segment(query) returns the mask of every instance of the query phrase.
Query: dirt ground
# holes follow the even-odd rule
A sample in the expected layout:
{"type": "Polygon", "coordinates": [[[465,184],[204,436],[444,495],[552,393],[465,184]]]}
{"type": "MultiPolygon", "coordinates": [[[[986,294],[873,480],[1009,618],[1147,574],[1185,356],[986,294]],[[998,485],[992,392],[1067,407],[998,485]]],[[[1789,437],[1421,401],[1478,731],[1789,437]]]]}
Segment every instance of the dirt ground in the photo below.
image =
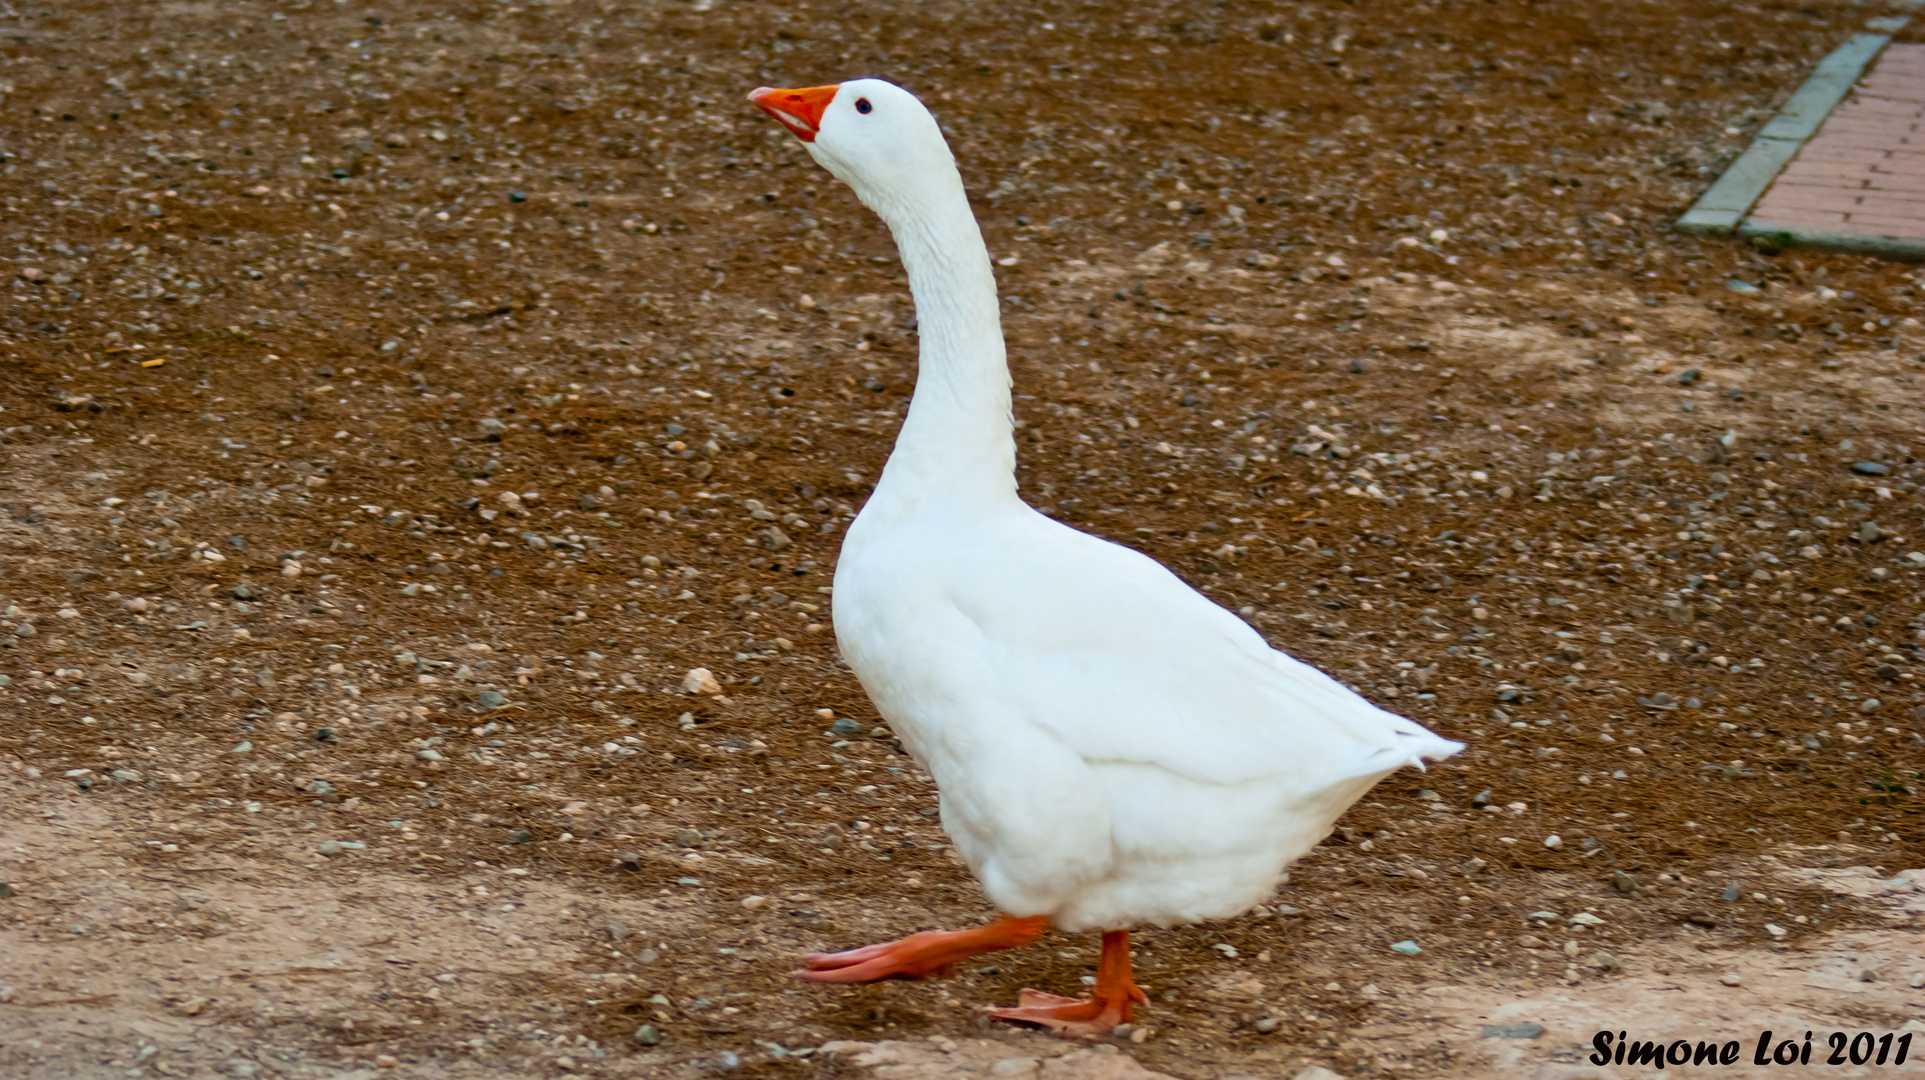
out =
{"type": "Polygon", "coordinates": [[[1919,267],[1685,239],[1668,227],[1822,56],[1884,8],[1847,2],[1131,3],[166,2],[0,5],[0,222],[7,276],[0,334],[0,1073],[14,1077],[849,1076],[1236,1077],[1645,1077],[1584,1061],[1594,1031],[1751,1044],[1761,1032],[1925,1033],[1925,873],[1925,636],[1925,328],[1919,267]],[[935,821],[936,791],[895,744],[834,651],[830,582],[840,537],[886,456],[914,380],[914,315],[886,232],[742,94],[863,74],[891,76],[929,100],[948,129],[1003,278],[1026,497],[1052,515],[1160,558],[1288,649],[1470,749],[1373,790],[1265,908],[1230,923],[1139,934],[1136,963],[1153,1002],[1132,1034],[1075,1045],[980,1019],[1025,986],[1070,992],[1093,966],[1096,941],[1058,933],[942,982],[807,988],[788,978],[798,956],[990,916],[935,821]]]}

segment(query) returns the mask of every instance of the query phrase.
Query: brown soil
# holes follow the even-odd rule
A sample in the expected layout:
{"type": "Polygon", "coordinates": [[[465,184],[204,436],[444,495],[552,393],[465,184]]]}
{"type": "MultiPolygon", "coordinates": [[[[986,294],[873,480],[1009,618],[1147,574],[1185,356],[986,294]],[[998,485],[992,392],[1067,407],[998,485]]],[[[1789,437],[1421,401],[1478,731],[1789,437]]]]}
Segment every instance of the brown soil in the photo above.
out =
{"type": "Polygon", "coordinates": [[[1292,875],[1275,912],[1137,939],[1148,1036],[1125,1053],[1185,1080],[1325,1064],[1348,1076],[1521,1075],[1573,1061],[1596,1027],[1697,1023],[1693,1037],[1751,1038],[1774,1021],[1884,1031],[1925,1024],[1916,901],[1801,873],[1858,866],[1865,881],[1924,864],[1921,574],[1925,345],[1916,267],[1681,239],[1668,226],[1798,82],[1877,5],[1567,2],[1363,8],[1324,0],[1289,5],[657,4],[70,3],[3,12],[5,307],[0,309],[1,728],[0,1070],[15,1076],[193,1075],[811,1075],[872,1068],[824,1042],[991,1038],[1031,1057],[1049,1042],[977,1018],[1027,985],[1068,992],[1094,961],[1094,941],[1057,935],[942,982],[831,990],[789,981],[796,956],[989,915],[934,822],[935,790],[893,743],[834,652],[828,590],[841,532],[885,458],[915,375],[913,314],[885,232],[742,92],[881,72],[920,92],[946,122],[1003,276],[1027,497],[1066,521],[1154,554],[1297,654],[1472,749],[1380,785],[1292,875]],[[1873,991],[1725,988],[1719,972],[1819,967],[1857,953],[1879,957],[1873,991]],[[1550,1027],[1539,1040],[1483,1039],[1480,1016],[1550,1027]],[[722,693],[683,691],[698,666],[722,693]]]}

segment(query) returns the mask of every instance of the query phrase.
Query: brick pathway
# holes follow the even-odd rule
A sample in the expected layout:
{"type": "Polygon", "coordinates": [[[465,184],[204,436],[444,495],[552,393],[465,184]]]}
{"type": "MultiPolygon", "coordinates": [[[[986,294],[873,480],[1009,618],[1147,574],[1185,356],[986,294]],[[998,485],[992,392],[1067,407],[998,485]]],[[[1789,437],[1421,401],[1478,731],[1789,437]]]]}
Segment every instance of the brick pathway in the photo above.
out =
{"type": "Polygon", "coordinates": [[[1834,110],[1752,209],[1748,225],[1823,234],[1889,237],[1925,242],[1925,44],[1891,44],[1847,100],[1834,110]]]}

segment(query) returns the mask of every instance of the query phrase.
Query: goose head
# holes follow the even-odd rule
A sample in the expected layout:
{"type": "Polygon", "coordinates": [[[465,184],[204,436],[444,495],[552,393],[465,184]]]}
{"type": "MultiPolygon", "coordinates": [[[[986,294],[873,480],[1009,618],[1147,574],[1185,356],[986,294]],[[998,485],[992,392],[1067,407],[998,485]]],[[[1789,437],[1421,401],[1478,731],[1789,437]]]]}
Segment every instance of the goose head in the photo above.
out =
{"type": "Polygon", "coordinates": [[[927,199],[929,187],[957,175],[955,161],[933,116],[912,93],[881,79],[860,79],[837,84],[800,89],[758,88],[748,98],[804,142],[813,159],[852,189],[862,201],[889,221],[927,199]]]}

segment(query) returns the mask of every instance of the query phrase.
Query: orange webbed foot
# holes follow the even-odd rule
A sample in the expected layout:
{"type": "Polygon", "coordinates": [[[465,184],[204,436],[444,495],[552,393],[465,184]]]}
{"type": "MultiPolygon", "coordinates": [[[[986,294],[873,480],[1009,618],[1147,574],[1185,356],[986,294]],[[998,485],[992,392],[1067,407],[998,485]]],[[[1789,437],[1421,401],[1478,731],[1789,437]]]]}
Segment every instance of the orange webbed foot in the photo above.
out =
{"type": "Polygon", "coordinates": [[[1104,935],[1102,957],[1093,994],[1087,998],[1071,998],[1031,989],[1021,990],[1016,1007],[986,1009],[986,1014],[994,1018],[1041,1025],[1057,1035],[1072,1036],[1103,1034],[1131,1020],[1133,1005],[1148,1004],[1147,996],[1131,979],[1126,931],[1112,931],[1104,935]]]}
{"type": "Polygon", "coordinates": [[[918,979],[930,976],[950,977],[957,962],[974,955],[1020,946],[1032,940],[1046,926],[1047,918],[1038,916],[1019,919],[1005,917],[985,926],[962,931],[931,931],[915,934],[900,940],[834,953],[816,954],[803,958],[804,969],[794,974],[803,981],[825,983],[857,983],[896,979],[918,979]]]}
{"type": "Polygon", "coordinates": [[[1131,986],[1128,992],[1117,998],[1094,996],[1087,998],[1072,998],[1029,989],[1020,992],[1018,1006],[985,1010],[987,1015],[995,1018],[1040,1025],[1059,1035],[1074,1037],[1107,1033],[1119,1025],[1130,1021],[1132,1003],[1148,1004],[1140,989],[1131,986]]]}

